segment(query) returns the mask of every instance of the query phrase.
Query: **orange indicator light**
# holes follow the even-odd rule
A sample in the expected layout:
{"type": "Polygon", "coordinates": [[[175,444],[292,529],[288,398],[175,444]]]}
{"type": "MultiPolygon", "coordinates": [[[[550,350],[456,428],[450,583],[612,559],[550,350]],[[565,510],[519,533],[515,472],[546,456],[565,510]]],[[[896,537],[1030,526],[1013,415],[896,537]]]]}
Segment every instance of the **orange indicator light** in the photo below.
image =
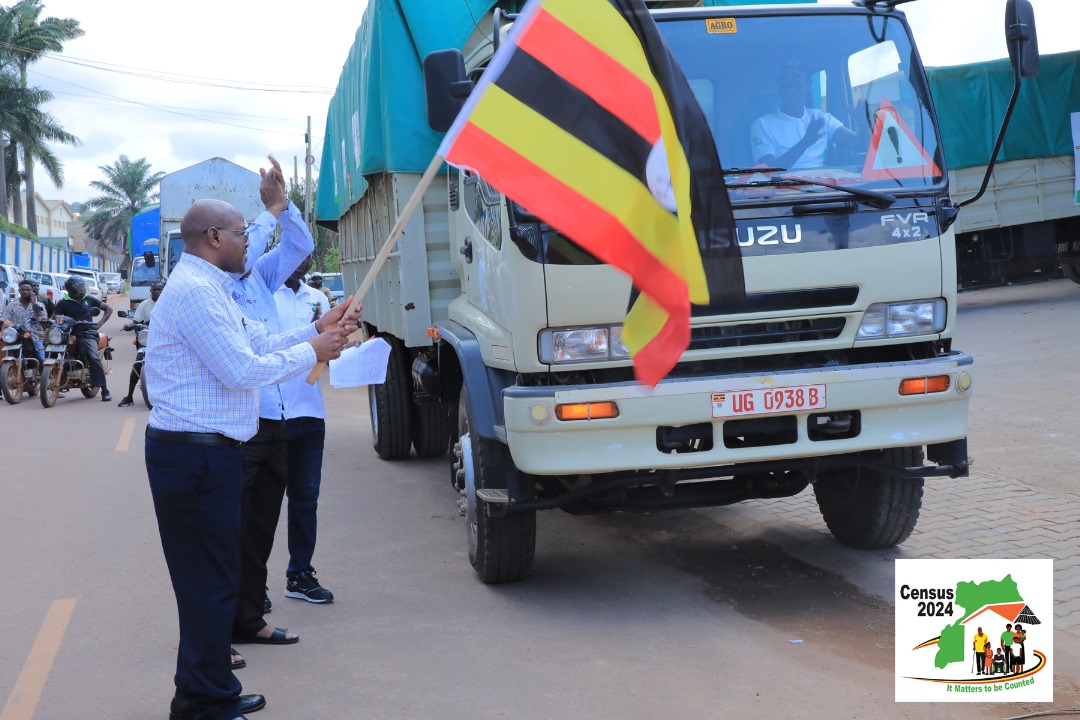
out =
{"type": "Polygon", "coordinates": [[[909,378],[901,381],[899,389],[899,394],[903,396],[936,393],[943,392],[949,389],[950,383],[950,379],[948,375],[917,378],[909,378]]]}
{"type": "Polygon", "coordinates": [[[612,418],[619,417],[619,411],[616,402],[594,402],[590,403],[556,404],[555,413],[557,418],[564,421],[575,420],[586,420],[612,418]]]}

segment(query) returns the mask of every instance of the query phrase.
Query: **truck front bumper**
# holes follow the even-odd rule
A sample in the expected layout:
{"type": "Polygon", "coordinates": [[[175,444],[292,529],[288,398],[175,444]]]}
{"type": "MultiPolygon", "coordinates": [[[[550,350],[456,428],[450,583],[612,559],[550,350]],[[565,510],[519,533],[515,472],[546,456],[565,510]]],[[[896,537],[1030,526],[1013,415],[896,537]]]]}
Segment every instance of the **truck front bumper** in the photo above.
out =
{"type": "Polygon", "coordinates": [[[665,380],[651,392],[637,383],[577,386],[511,387],[503,391],[505,439],[518,470],[535,475],[575,475],[626,471],[717,467],[844,454],[895,447],[936,445],[966,438],[969,399],[973,388],[972,357],[955,352],[948,357],[929,360],[759,374],[744,374],[665,380]],[[714,417],[714,395],[736,395],[747,391],[824,385],[827,405],[803,411],[766,413],[752,416],[714,417]],[[619,410],[616,418],[559,421],[555,411],[557,405],[614,402],[619,410]],[[903,379],[948,376],[946,391],[902,396],[899,391],[903,379]],[[848,432],[831,435],[814,432],[810,425],[833,413],[856,420],[848,432]],[[673,452],[664,438],[674,437],[691,425],[699,446],[673,452]],[[771,435],[773,426],[782,429],[771,435]]]}

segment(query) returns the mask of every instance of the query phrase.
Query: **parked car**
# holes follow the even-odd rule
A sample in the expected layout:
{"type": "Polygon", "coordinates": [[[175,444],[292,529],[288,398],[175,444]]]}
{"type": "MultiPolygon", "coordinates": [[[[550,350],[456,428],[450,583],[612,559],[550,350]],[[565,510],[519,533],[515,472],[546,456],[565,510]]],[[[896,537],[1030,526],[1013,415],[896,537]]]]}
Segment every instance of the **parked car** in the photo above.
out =
{"type": "Polygon", "coordinates": [[[103,272],[98,275],[99,282],[104,281],[106,285],[108,292],[118,294],[122,293],[123,287],[123,281],[119,273],[109,272],[103,272]]]}
{"type": "Polygon", "coordinates": [[[340,303],[344,297],[344,285],[341,273],[322,273],[323,285],[331,291],[334,304],[340,303]]]}
{"type": "Polygon", "coordinates": [[[16,299],[18,295],[18,284],[24,278],[22,270],[16,266],[7,264],[0,264],[0,281],[6,282],[6,286],[0,294],[0,310],[4,309],[7,303],[16,299]]]}
{"type": "Polygon", "coordinates": [[[36,280],[39,284],[39,294],[45,296],[55,303],[60,301],[64,294],[63,282],[69,276],[50,272],[28,270],[22,272],[27,279],[36,280]]]}

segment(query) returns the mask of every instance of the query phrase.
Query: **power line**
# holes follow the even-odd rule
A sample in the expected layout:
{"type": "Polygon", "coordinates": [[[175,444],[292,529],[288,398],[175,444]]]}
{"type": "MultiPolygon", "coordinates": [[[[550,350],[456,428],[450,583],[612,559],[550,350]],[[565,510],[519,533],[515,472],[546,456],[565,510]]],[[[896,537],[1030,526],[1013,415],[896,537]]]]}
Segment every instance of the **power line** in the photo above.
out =
{"type": "Polygon", "coordinates": [[[295,136],[303,134],[296,132],[286,132],[253,127],[198,116],[149,104],[120,97],[47,75],[36,70],[30,70],[42,77],[69,85],[116,100],[184,117],[253,131],[295,136]]]}
{"type": "MultiPolygon", "coordinates": [[[[302,122],[298,117],[288,117],[250,114],[204,108],[194,108],[186,106],[178,106],[162,104],[150,109],[164,108],[189,111],[207,114],[229,116],[236,118],[258,120],[273,120],[293,123],[302,122]]],[[[107,98],[98,98],[92,95],[56,90],[49,90],[54,95],[61,95],[73,98],[86,98],[78,102],[84,102],[112,107],[122,106],[129,103],[125,100],[114,100],[107,98]]]]}
{"type": "Polygon", "coordinates": [[[55,60],[83,67],[157,80],[240,90],[274,92],[332,94],[335,90],[322,86],[313,86],[243,81],[213,78],[154,70],[63,55],[56,53],[39,53],[31,49],[10,43],[0,42],[0,47],[55,60]]]}

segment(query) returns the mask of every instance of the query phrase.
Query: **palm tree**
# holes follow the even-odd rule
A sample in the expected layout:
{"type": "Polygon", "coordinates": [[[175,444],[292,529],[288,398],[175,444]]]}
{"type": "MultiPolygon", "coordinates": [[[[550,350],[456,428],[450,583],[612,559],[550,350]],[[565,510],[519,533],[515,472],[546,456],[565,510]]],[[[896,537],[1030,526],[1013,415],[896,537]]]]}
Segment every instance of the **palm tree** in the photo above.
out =
{"type": "Polygon", "coordinates": [[[145,158],[132,161],[124,154],[110,166],[98,166],[107,178],[103,181],[91,181],[89,185],[102,194],[87,201],[86,208],[91,214],[82,221],[90,236],[104,240],[107,247],[124,253],[128,230],[132,219],[144,206],[158,200],[157,188],[164,172],[151,173],[149,164],[145,158]]]}
{"type": "MultiPolygon", "coordinates": [[[[47,53],[63,51],[64,42],[80,37],[84,34],[77,20],[48,17],[41,19],[44,8],[42,0],[20,0],[4,12],[10,17],[0,24],[0,39],[9,44],[8,51],[19,70],[21,87],[27,89],[27,67],[47,53]]],[[[58,176],[62,180],[62,173],[55,172],[59,167],[55,157],[45,149],[44,143],[48,141],[72,143],[77,140],[50,117],[50,123],[24,125],[23,129],[33,134],[18,136],[12,135],[12,140],[22,146],[26,187],[27,227],[36,235],[36,226],[34,168],[35,160],[41,160],[54,183],[58,176]],[[44,134],[34,134],[32,130],[44,130],[44,134]]]]}
{"type": "Polygon", "coordinates": [[[63,180],[62,168],[50,151],[42,146],[41,141],[50,140],[77,144],[77,139],[65,132],[51,115],[42,111],[39,107],[53,98],[50,92],[36,88],[23,88],[13,73],[0,71],[0,128],[6,128],[10,138],[4,145],[4,153],[0,157],[0,179],[7,180],[0,183],[0,205],[5,215],[9,205],[8,198],[14,198],[14,222],[22,225],[22,205],[20,199],[19,187],[23,178],[19,172],[17,158],[18,142],[24,142],[41,156],[48,156],[47,169],[54,182],[63,180]]]}

